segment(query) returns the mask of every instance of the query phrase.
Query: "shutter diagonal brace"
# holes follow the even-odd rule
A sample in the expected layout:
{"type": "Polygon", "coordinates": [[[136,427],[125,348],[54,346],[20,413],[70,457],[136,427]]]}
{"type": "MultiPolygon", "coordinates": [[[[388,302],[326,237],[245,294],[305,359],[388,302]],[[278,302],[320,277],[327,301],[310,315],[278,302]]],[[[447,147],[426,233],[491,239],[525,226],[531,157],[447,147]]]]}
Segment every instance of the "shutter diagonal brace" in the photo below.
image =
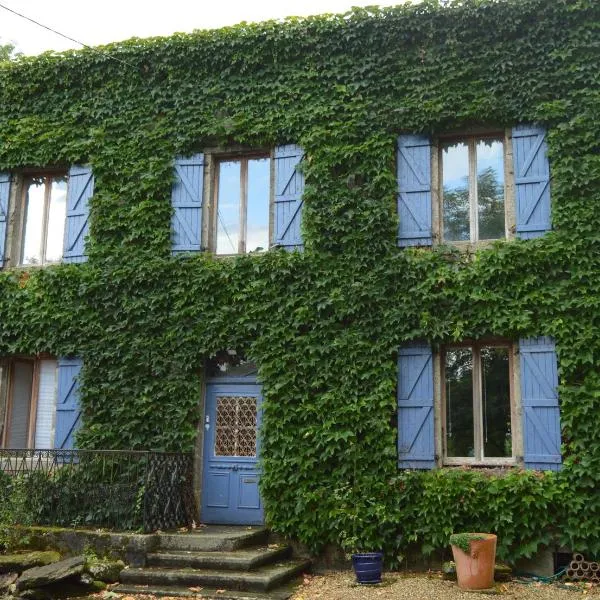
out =
{"type": "Polygon", "coordinates": [[[203,180],[204,155],[201,154],[191,158],[177,158],[174,163],[175,181],[173,191],[179,183],[183,191],[183,199],[175,199],[172,191],[172,207],[175,209],[172,216],[172,226],[182,238],[181,242],[174,244],[172,250],[176,252],[183,250],[191,250],[190,246],[200,249],[200,241],[196,232],[192,229],[192,225],[185,220],[182,209],[192,209],[195,211],[200,211],[200,224],[201,220],[203,180]],[[195,190],[193,182],[189,178],[185,168],[188,167],[200,169],[200,186],[198,191],[195,190]]]}
{"type": "MultiPolygon", "coordinates": [[[[187,176],[187,175],[182,169],[180,165],[176,164],[175,169],[184,188],[193,205],[194,209],[199,203],[201,205],[202,198],[196,199],[195,196],[192,183],[187,176]]],[[[181,206],[185,207],[185,204],[179,203],[175,203],[175,206],[181,206]]],[[[203,165],[203,163],[199,163],[199,167],[203,165]]]]}
{"type": "Polygon", "coordinates": [[[431,245],[433,241],[431,217],[432,209],[431,203],[432,197],[430,165],[432,148],[430,139],[422,135],[410,134],[403,134],[398,137],[397,144],[397,162],[396,166],[397,186],[397,206],[399,219],[397,235],[397,246],[402,247],[416,245],[431,245]]]}
{"type": "Polygon", "coordinates": [[[301,220],[301,211],[304,202],[302,190],[304,189],[302,175],[297,168],[306,154],[301,147],[293,145],[279,147],[275,149],[274,161],[276,172],[275,191],[274,198],[276,221],[273,234],[273,242],[283,247],[303,248],[302,242],[293,232],[292,226],[301,220]],[[295,177],[301,178],[298,182],[300,192],[297,186],[296,193],[290,193],[289,190],[295,177]],[[291,232],[290,240],[284,239],[291,232]],[[289,214],[284,214],[289,210],[289,214]]]}
{"type": "Polygon", "coordinates": [[[55,435],[55,447],[60,448],[69,447],[73,440],[73,435],[81,421],[81,410],[79,405],[78,392],[78,381],[81,365],[80,359],[65,359],[58,362],[59,373],[58,394],[56,409],[56,413],[57,421],[55,435]]]}
{"type": "Polygon", "coordinates": [[[75,385],[75,379],[73,379],[64,397],[64,400],[59,404],[63,406],[63,407],[68,406],[76,406],[76,402],[72,402],[72,393],[74,389],[75,385]]]}
{"type": "Polygon", "coordinates": [[[282,157],[276,157],[276,160],[281,160],[284,158],[293,158],[298,157],[298,160],[293,166],[290,170],[289,176],[285,182],[277,191],[277,196],[283,196],[285,192],[289,186],[293,178],[297,172],[297,168],[304,156],[304,154],[298,154],[298,155],[282,157]]]}
{"type": "MultiPolygon", "coordinates": [[[[539,187],[539,192],[534,202],[531,203],[529,207],[523,209],[520,214],[520,218],[522,223],[528,223],[535,209],[539,204],[542,197],[549,185],[549,179],[545,179],[544,185],[539,187]]],[[[523,227],[523,225],[520,226],[523,227]]]]}
{"type": "Polygon", "coordinates": [[[419,372],[412,382],[410,389],[404,398],[400,399],[399,402],[406,401],[410,401],[412,395],[417,384],[423,373],[425,369],[429,364],[431,360],[431,355],[428,355],[422,364],[421,368],[419,372]]]}
{"type": "MultiPolygon", "coordinates": [[[[279,243],[283,242],[283,239],[289,230],[303,203],[303,198],[297,199],[295,197],[287,201],[291,204],[293,201],[296,205],[295,208],[289,217],[282,231],[278,236],[277,241],[279,243]]],[[[297,156],[298,160],[290,170],[290,174],[285,183],[278,191],[277,196],[283,196],[290,185],[297,172],[297,168],[304,155],[300,154],[293,157],[297,156]]],[[[287,156],[284,158],[292,158],[292,156],[287,156]]],[[[281,158],[277,159],[281,161],[281,158]]]]}
{"type": "MultiPolygon", "coordinates": [[[[399,150],[401,155],[404,159],[407,165],[413,173],[423,188],[424,189],[412,189],[408,191],[421,191],[426,192],[431,190],[425,181],[425,176],[417,166],[413,163],[412,159],[405,151],[407,147],[399,146],[399,150]]],[[[418,146],[411,146],[414,147],[420,147],[418,146]]]]}
{"type": "Polygon", "coordinates": [[[560,469],[561,461],[560,449],[561,445],[560,412],[556,374],[556,353],[554,341],[547,337],[541,336],[536,338],[522,339],[520,343],[521,377],[521,391],[523,411],[524,459],[525,466],[530,469],[555,470],[560,469]]]}
{"type": "Polygon", "coordinates": [[[405,450],[404,448],[404,453],[408,455],[412,449],[420,434],[423,428],[428,417],[432,410],[432,406],[421,406],[420,409],[421,414],[419,418],[420,422],[418,428],[415,428],[412,439],[411,439],[409,444],[407,444],[405,450]]]}
{"type": "Polygon", "coordinates": [[[89,211],[87,214],[84,206],[85,200],[80,206],[80,203],[89,186],[94,174],[90,171],[89,175],[85,174],[86,180],[84,184],[83,184],[80,192],[77,197],[77,200],[74,202],[73,207],[68,213],[68,217],[85,217],[76,235],[72,239],[70,244],[66,250],[68,252],[72,252],[76,244],[80,239],[84,231],[89,219],[89,211]]]}
{"type": "Polygon", "coordinates": [[[557,399],[557,394],[556,389],[551,386],[545,375],[540,369],[538,365],[532,356],[533,352],[521,349],[524,361],[532,371],[537,381],[544,390],[546,398],[557,399]]]}
{"type": "Polygon", "coordinates": [[[435,467],[435,454],[433,437],[428,436],[432,432],[433,404],[433,398],[430,394],[432,353],[430,347],[414,346],[410,345],[400,349],[398,372],[399,377],[404,377],[404,384],[399,381],[398,396],[398,464],[399,468],[422,469],[429,469],[435,467]],[[421,381],[429,391],[424,391],[425,395],[419,398],[414,398],[421,381]],[[403,424],[405,418],[409,420],[403,424]],[[400,389],[401,384],[404,389],[400,389]]]}
{"type": "Polygon", "coordinates": [[[404,197],[410,192],[399,192],[399,198],[402,203],[405,207],[417,226],[417,230],[419,233],[424,232],[428,233],[428,228],[416,217],[407,200],[408,199],[404,197]]]}
{"type": "Polygon", "coordinates": [[[64,440],[61,445],[61,449],[63,447],[65,442],[69,439],[77,428],[76,426],[78,425],[81,418],[81,414],[79,410],[77,416],[78,417],[76,417],[64,438],[64,440]]]}
{"type": "Polygon", "coordinates": [[[527,156],[527,158],[524,162],[522,167],[520,171],[520,177],[526,177],[526,174],[529,169],[539,150],[543,142],[544,138],[543,134],[538,134],[536,141],[534,145],[527,156]]]}
{"type": "Polygon", "coordinates": [[[178,213],[175,213],[175,218],[181,227],[185,232],[188,238],[188,243],[195,243],[194,236],[194,235],[187,222],[184,221],[178,213]]]}
{"type": "Polygon", "coordinates": [[[516,231],[528,240],[528,233],[536,237],[551,229],[549,214],[550,208],[550,196],[549,192],[550,180],[549,167],[545,149],[545,130],[538,126],[517,126],[512,130],[515,174],[514,180],[515,186],[517,215],[516,231]],[[541,208],[542,215],[538,217],[533,216],[541,208]],[[530,148],[525,150],[530,143],[530,148]],[[534,174],[529,173],[533,170],[534,174]]]}
{"type": "Polygon", "coordinates": [[[295,201],[296,206],[289,218],[282,232],[278,237],[278,242],[283,241],[283,238],[290,228],[300,209],[303,203],[303,199],[295,201]]]}
{"type": "MultiPolygon", "coordinates": [[[[560,458],[560,448],[556,448],[554,444],[548,435],[543,423],[540,420],[535,410],[536,407],[528,405],[524,407],[527,415],[529,419],[546,448],[551,455],[558,455],[560,458]]],[[[538,462],[543,462],[538,457],[538,462]]],[[[558,407],[550,407],[558,410],[558,407]]]]}
{"type": "Polygon", "coordinates": [[[93,194],[93,185],[94,177],[92,169],[88,166],[72,165],[68,173],[69,181],[67,191],[67,206],[63,244],[63,262],[78,262],[87,260],[84,245],[84,240],[88,230],[89,216],[89,200],[93,194]]]}
{"type": "Polygon", "coordinates": [[[81,175],[77,175],[74,177],[84,177],[86,178],[77,197],[77,200],[73,203],[72,207],[69,212],[75,216],[82,216],[86,213],[84,212],[75,213],[76,210],[81,209],[80,202],[84,195],[87,190],[93,176],[93,174],[90,170],[89,174],[81,175]]]}

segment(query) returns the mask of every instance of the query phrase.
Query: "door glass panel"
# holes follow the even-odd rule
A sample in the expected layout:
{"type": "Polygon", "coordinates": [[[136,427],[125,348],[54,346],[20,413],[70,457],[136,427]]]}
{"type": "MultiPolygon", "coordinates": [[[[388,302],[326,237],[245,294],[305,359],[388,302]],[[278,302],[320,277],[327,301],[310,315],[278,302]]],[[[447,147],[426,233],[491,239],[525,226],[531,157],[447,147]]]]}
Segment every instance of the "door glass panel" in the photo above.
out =
{"type": "Polygon", "coordinates": [[[498,347],[486,347],[481,349],[481,359],[484,442],[484,456],[489,457],[512,457],[511,417],[510,408],[509,361],[508,348],[498,347]]]}
{"type": "Polygon", "coordinates": [[[479,223],[479,240],[505,238],[505,225],[503,144],[501,139],[485,139],[477,141],[476,147],[478,215],[479,223]]]}
{"type": "Polygon", "coordinates": [[[46,261],[51,262],[58,262],[62,258],[66,211],[67,181],[65,177],[55,177],[52,181],[50,196],[48,219],[48,225],[46,247],[46,261]]]}
{"type": "Polygon", "coordinates": [[[267,250],[269,246],[269,201],[270,179],[270,158],[248,160],[247,220],[246,247],[247,252],[262,250],[267,250]]]}
{"type": "Polygon", "coordinates": [[[219,164],[217,211],[217,227],[216,254],[237,254],[239,250],[240,228],[241,175],[241,161],[224,161],[219,164]]]}
{"type": "Polygon", "coordinates": [[[256,450],[257,406],[256,397],[240,396],[217,396],[214,455],[216,456],[256,457],[256,450]]]}
{"type": "Polygon", "coordinates": [[[474,457],[473,383],[473,356],[471,348],[456,348],[447,350],[445,358],[446,426],[446,437],[447,457],[474,457]]]}
{"type": "Polygon", "coordinates": [[[468,241],[470,237],[469,178],[469,168],[468,145],[463,142],[442,143],[443,202],[443,212],[444,240],[449,241],[468,241]]]}
{"type": "Polygon", "coordinates": [[[26,193],[22,260],[22,264],[41,264],[42,258],[42,236],[44,207],[45,185],[43,178],[36,178],[29,183],[26,193]]]}

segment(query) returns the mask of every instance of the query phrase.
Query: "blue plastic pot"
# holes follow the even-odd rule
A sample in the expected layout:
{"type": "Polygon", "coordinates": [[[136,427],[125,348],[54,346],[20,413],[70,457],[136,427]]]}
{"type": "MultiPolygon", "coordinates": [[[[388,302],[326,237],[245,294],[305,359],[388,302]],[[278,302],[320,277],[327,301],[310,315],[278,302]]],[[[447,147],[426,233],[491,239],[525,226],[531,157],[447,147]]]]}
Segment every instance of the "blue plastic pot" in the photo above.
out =
{"type": "Polygon", "coordinates": [[[358,584],[374,584],[381,583],[382,579],[383,557],[383,552],[369,552],[365,553],[352,554],[352,562],[358,584]]]}

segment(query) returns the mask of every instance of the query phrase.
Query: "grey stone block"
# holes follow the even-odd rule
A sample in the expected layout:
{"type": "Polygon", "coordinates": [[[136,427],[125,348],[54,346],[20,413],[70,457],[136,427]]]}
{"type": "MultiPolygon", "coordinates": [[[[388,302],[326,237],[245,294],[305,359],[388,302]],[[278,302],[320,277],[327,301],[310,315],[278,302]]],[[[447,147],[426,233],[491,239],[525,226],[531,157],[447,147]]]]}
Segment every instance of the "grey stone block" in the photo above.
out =
{"type": "Polygon", "coordinates": [[[25,590],[43,587],[66,579],[75,575],[79,575],[83,573],[85,560],[83,556],[77,556],[48,565],[29,569],[23,572],[15,584],[18,592],[25,590]]]}

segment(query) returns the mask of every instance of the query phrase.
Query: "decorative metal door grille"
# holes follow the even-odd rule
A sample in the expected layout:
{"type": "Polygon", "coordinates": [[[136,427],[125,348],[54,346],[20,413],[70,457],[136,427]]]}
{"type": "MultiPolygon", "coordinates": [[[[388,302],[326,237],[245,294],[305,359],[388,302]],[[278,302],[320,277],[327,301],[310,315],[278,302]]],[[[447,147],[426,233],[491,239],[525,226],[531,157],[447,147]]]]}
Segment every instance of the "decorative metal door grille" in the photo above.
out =
{"type": "Polygon", "coordinates": [[[217,396],[215,444],[215,456],[228,456],[251,457],[256,456],[256,447],[257,405],[255,397],[241,396],[217,396]]]}

